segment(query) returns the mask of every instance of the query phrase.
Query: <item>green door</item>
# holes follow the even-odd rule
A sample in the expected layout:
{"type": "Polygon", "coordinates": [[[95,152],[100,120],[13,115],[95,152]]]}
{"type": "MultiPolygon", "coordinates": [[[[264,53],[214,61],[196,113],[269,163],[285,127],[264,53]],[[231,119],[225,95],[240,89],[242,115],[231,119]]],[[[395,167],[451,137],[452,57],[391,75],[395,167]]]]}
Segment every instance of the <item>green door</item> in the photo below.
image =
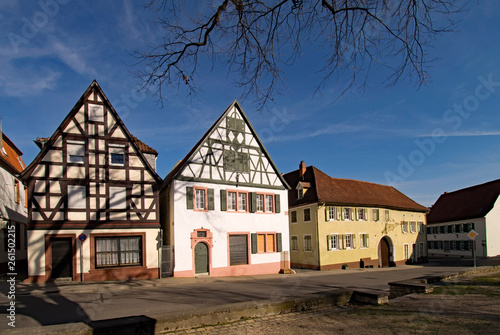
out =
{"type": "Polygon", "coordinates": [[[204,243],[198,243],[195,247],[195,273],[208,273],[208,261],[209,263],[208,256],[208,248],[206,244],[204,243]]]}

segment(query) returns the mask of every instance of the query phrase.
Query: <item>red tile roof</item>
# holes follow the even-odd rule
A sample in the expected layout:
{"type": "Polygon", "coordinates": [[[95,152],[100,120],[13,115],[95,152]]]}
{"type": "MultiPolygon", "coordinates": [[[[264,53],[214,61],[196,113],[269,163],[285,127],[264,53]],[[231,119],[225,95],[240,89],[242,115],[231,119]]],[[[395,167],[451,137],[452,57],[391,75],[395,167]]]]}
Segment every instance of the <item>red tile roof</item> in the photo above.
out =
{"type": "Polygon", "coordinates": [[[362,181],[347,179],[333,178],[313,166],[308,166],[302,180],[299,176],[299,170],[288,173],[284,175],[285,179],[292,188],[289,192],[289,206],[292,207],[310,203],[323,202],[331,204],[353,206],[363,206],[378,207],[427,212],[429,209],[417,203],[393,187],[362,181]],[[297,199],[297,191],[294,189],[299,182],[309,182],[311,186],[304,195],[303,199],[297,199]]]}
{"type": "Polygon", "coordinates": [[[3,146],[0,149],[0,157],[2,161],[2,165],[10,168],[12,173],[19,173],[23,171],[26,167],[21,157],[23,154],[6,135],[2,133],[3,134],[2,141],[3,146]]]}
{"type": "Polygon", "coordinates": [[[158,155],[158,152],[154,149],[149,146],[137,138],[135,136],[131,135],[132,138],[139,149],[140,150],[144,153],[148,153],[158,155]]]}
{"type": "Polygon", "coordinates": [[[484,217],[493,207],[500,194],[500,179],[492,181],[452,192],[442,194],[431,208],[430,212],[427,216],[427,223],[439,223],[462,220],[484,217]]]}

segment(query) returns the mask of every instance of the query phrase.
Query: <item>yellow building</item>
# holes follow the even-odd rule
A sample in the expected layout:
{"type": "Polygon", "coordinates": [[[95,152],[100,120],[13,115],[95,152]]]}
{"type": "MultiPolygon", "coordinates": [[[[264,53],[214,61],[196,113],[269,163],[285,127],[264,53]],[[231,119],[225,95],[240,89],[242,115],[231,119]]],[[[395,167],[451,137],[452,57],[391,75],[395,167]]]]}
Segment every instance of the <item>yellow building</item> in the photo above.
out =
{"type": "Polygon", "coordinates": [[[385,267],[427,261],[426,229],[426,214],[428,208],[420,205],[392,187],[368,182],[346,179],[332,178],[313,166],[306,167],[305,163],[301,162],[298,170],[285,174],[285,179],[290,186],[289,195],[290,257],[292,266],[297,267],[324,270],[351,267],[385,267]]]}

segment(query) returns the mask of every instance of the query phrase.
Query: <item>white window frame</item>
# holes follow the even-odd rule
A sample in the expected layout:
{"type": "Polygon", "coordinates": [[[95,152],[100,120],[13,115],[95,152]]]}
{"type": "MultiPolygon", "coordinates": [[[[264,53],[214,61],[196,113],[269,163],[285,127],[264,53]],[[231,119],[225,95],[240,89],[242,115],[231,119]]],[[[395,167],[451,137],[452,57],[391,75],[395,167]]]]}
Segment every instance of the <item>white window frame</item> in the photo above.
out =
{"type": "Polygon", "coordinates": [[[227,210],[230,211],[236,211],[237,209],[237,201],[238,197],[237,196],[237,192],[229,191],[227,193],[227,210]],[[232,195],[234,195],[234,199],[231,198],[233,198],[232,195]]]}
{"type": "Polygon", "coordinates": [[[297,191],[297,196],[298,200],[303,199],[304,195],[304,190],[303,188],[299,188],[297,191]]]}
{"type": "Polygon", "coordinates": [[[345,249],[348,250],[354,249],[353,240],[353,234],[351,233],[347,233],[343,236],[345,236],[345,249]]]}
{"type": "Polygon", "coordinates": [[[365,221],[365,217],[366,209],[364,208],[358,208],[357,211],[358,220],[361,221],[365,221]]]}
{"type": "Polygon", "coordinates": [[[265,200],[264,194],[256,194],[256,212],[264,212],[264,198],[265,200]]]}
{"type": "Polygon", "coordinates": [[[83,164],[85,163],[85,142],[77,141],[69,141],[68,139],[67,144],[67,159],[68,163],[83,164]],[[77,160],[73,161],[72,162],[72,157],[80,157],[82,158],[77,160]]]}
{"type": "Polygon", "coordinates": [[[379,209],[378,208],[374,208],[373,210],[372,208],[372,217],[373,221],[377,222],[378,221],[380,220],[379,211],[379,209]]]}
{"type": "Polygon", "coordinates": [[[425,233],[425,226],[423,221],[418,221],[419,229],[419,233],[423,233],[421,234],[425,233]]]}
{"type": "Polygon", "coordinates": [[[408,221],[403,221],[402,224],[402,232],[403,234],[407,234],[409,232],[408,229],[408,221]]]}
{"type": "Polygon", "coordinates": [[[331,246],[330,244],[330,250],[340,250],[339,241],[339,234],[330,234],[331,238],[330,239],[331,246]]]}
{"type": "Polygon", "coordinates": [[[67,195],[68,209],[86,209],[86,186],[82,185],[68,185],[67,188],[67,195]]]}
{"type": "Polygon", "coordinates": [[[267,194],[264,196],[265,202],[265,212],[268,213],[273,213],[274,211],[274,195],[267,194]]]}
{"type": "Polygon", "coordinates": [[[408,260],[410,259],[409,248],[409,244],[405,243],[404,245],[403,243],[403,254],[404,260],[408,260]]]}
{"type": "Polygon", "coordinates": [[[303,211],[303,221],[306,222],[310,222],[311,220],[311,212],[310,208],[305,208],[303,211]],[[306,211],[310,212],[309,213],[309,218],[310,219],[306,220],[306,211]]]}
{"type": "Polygon", "coordinates": [[[364,249],[369,248],[369,235],[366,233],[360,233],[359,236],[359,247],[360,249],[364,249]]]}
{"type": "Polygon", "coordinates": [[[305,253],[306,252],[312,252],[313,250],[312,235],[308,234],[306,235],[304,235],[303,238],[304,245],[303,245],[305,253]],[[309,249],[307,248],[308,246],[306,243],[306,239],[307,237],[310,242],[309,245],[309,249]]]}
{"type": "Polygon", "coordinates": [[[352,208],[348,207],[344,207],[343,210],[344,221],[350,221],[351,219],[352,208]]]}
{"type": "Polygon", "coordinates": [[[298,245],[298,236],[296,235],[291,235],[290,250],[293,251],[297,251],[299,250],[298,245]]]}
{"type": "Polygon", "coordinates": [[[194,188],[194,209],[197,210],[203,211],[208,209],[207,204],[207,189],[201,188],[194,188]]]}
{"type": "Polygon", "coordinates": [[[385,222],[389,222],[390,220],[390,210],[386,209],[384,213],[384,216],[385,222]]]}
{"type": "Polygon", "coordinates": [[[109,189],[109,208],[112,209],[127,209],[127,204],[126,187],[120,187],[110,186],[109,189]],[[119,202],[116,202],[118,198],[119,202]]]}
{"type": "Polygon", "coordinates": [[[412,234],[416,233],[417,231],[416,225],[416,221],[411,221],[410,224],[410,230],[412,234]]]}
{"type": "Polygon", "coordinates": [[[237,207],[238,205],[237,211],[242,212],[247,212],[248,210],[248,195],[249,194],[241,192],[243,193],[238,193],[237,199],[237,207]]]}
{"type": "Polygon", "coordinates": [[[336,221],[336,207],[332,206],[330,206],[328,212],[329,217],[328,220],[331,221],[336,221]]]}
{"type": "Polygon", "coordinates": [[[109,164],[113,166],[124,166],[126,158],[125,151],[126,148],[125,145],[110,144],[108,149],[109,157],[109,164]],[[112,161],[113,154],[114,155],[122,155],[123,157],[123,163],[117,163],[112,161]]]}

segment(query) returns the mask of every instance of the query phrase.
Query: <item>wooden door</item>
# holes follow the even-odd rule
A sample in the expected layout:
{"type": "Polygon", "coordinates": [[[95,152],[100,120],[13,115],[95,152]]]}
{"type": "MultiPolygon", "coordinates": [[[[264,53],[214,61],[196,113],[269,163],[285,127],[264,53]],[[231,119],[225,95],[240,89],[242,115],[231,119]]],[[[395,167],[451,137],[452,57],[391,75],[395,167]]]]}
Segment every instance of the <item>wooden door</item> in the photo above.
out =
{"type": "Polygon", "coordinates": [[[389,244],[385,238],[383,238],[380,242],[380,248],[381,266],[384,267],[389,267],[390,263],[390,249],[389,244]]]}
{"type": "Polygon", "coordinates": [[[204,243],[198,243],[195,247],[195,273],[208,273],[209,271],[209,261],[208,248],[206,244],[204,243]]]}
{"type": "Polygon", "coordinates": [[[72,278],[73,271],[72,266],[72,238],[51,238],[51,247],[52,257],[51,264],[52,268],[51,273],[51,278],[55,279],[58,278],[72,278]]]}

